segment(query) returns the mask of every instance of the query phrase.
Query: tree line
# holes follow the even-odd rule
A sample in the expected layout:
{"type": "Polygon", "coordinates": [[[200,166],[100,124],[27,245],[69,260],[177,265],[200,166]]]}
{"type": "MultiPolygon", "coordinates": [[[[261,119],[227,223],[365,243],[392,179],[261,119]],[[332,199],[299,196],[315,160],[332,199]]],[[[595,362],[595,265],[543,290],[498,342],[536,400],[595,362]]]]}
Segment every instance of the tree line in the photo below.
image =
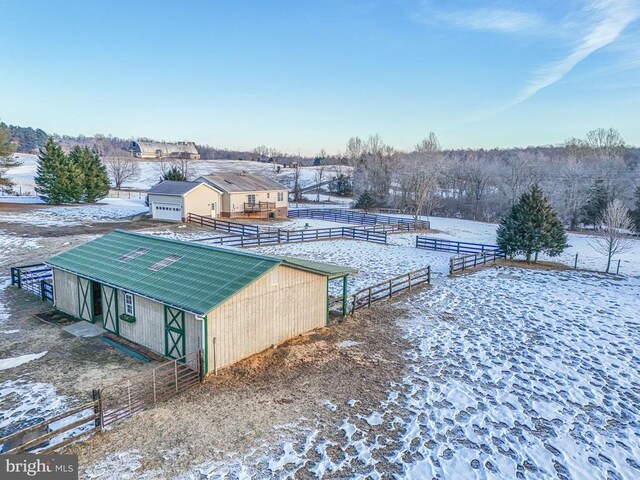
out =
{"type": "Polygon", "coordinates": [[[640,211],[640,156],[638,150],[629,146],[615,129],[597,129],[590,132],[582,139],[571,138],[556,147],[535,147],[523,149],[465,150],[444,150],[435,134],[431,133],[416,145],[412,152],[402,152],[384,143],[380,135],[371,135],[366,141],[354,136],[348,140],[344,154],[345,162],[353,168],[352,178],[354,194],[358,196],[366,192],[371,198],[367,201],[374,206],[404,209],[416,215],[438,215],[488,221],[494,221],[504,217],[524,192],[533,185],[538,185],[547,197],[563,223],[573,230],[582,226],[596,226],[606,207],[615,199],[633,210],[633,216],[637,219],[640,211]]]}

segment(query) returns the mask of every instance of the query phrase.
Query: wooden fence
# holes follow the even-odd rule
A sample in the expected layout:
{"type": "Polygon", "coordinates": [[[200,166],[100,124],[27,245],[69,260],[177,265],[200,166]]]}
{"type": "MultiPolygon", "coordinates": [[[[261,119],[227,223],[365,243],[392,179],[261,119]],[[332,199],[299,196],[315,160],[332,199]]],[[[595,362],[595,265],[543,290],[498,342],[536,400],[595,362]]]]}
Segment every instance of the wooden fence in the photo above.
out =
{"type": "Polygon", "coordinates": [[[11,267],[11,283],[19,288],[30,292],[38,296],[44,301],[54,302],[52,280],[53,276],[51,268],[42,263],[15,267],[11,267]]]}
{"type": "Polygon", "coordinates": [[[501,251],[497,245],[463,242],[432,237],[416,236],[416,248],[457,253],[477,253],[492,252],[497,250],[501,251]]]}
{"type": "MultiPolygon", "coordinates": [[[[352,314],[357,310],[366,307],[371,307],[372,304],[390,297],[405,290],[409,290],[418,285],[431,283],[431,266],[421,269],[397,276],[374,285],[367,287],[347,296],[347,311],[352,314]]],[[[343,300],[342,296],[330,298],[329,306],[330,310],[338,311],[342,312],[343,300]]]]}
{"type": "Polygon", "coordinates": [[[0,442],[3,454],[14,454],[31,453],[35,450],[39,453],[51,453],[96,431],[99,427],[100,410],[98,401],[92,401],[60,414],[38,422],[4,436],[0,437],[0,442]]]}
{"type": "Polygon", "coordinates": [[[460,256],[454,257],[450,259],[449,274],[451,275],[457,272],[462,271],[491,263],[495,263],[498,259],[503,259],[507,257],[501,250],[497,249],[497,250],[482,252],[460,256]]]}
{"type": "Polygon", "coordinates": [[[409,224],[414,224],[416,230],[424,230],[430,228],[430,222],[422,220],[416,221],[413,219],[383,215],[373,214],[358,212],[346,209],[290,209],[287,215],[291,218],[308,218],[362,225],[377,225],[384,224],[388,225],[409,224]]]}
{"type": "Polygon", "coordinates": [[[187,222],[195,223],[201,226],[205,226],[210,227],[216,230],[245,235],[255,235],[259,233],[258,227],[253,225],[249,225],[241,223],[228,221],[207,217],[192,213],[188,213],[187,218],[187,222]]]}
{"type": "Polygon", "coordinates": [[[203,356],[202,351],[197,351],[175,360],[170,360],[142,373],[101,389],[92,391],[92,401],[50,418],[35,422],[29,422],[28,426],[7,432],[0,440],[3,454],[32,453],[52,453],[71,443],[78,441],[115,422],[152,407],[157,403],[168,399],[186,390],[201,381],[203,356]]]}
{"type": "Polygon", "coordinates": [[[374,229],[369,229],[353,227],[338,227],[332,228],[297,230],[290,231],[282,230],[262,232],[254,235],[240,235],[199,239],[195,241],[204,241],[215,244],[244,247],[248,247],[270,245],[286,243],[296,243],[312,241],[338,239],[348,238],[386,244],[387,242],[387,232],[374,229]]]}

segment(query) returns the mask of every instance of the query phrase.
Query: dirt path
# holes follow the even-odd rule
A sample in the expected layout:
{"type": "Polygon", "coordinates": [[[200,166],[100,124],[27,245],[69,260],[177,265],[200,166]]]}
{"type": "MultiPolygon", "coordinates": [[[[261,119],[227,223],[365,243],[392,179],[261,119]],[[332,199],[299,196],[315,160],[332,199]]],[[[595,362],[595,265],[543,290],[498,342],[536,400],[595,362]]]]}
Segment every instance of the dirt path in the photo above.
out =
{"type": "MultiPolygon", "coordinates": [[[[122,452],[136,451],[142,464],[136,471],[136,477],[146,471],[153,471],[153,477],[170,479],[200,463],[222,460],[227,453],[244,452],[277,435],[276,426],[290,424],[304,418],[313,422],[338,418],[340,411],[353,398],[359,399],[354,409],[365,415],[387,397],[389,381],[400,382],[405,372],[405,362],[402,356],[407,344],[399,335],[395,322],[400,309],[391,305],[380,305],[375,309],[363,312],[345,321],[294,339],[279,347],[262,353],[208,378],[206,382],[170,401],[120,424],[86,442],[73,447],[67,452],[77,454],[88,478],[103,470],[105,458],[109,463],[122,452]]],[[[108,474],[103,478],[116,478],[108,474]]]]}

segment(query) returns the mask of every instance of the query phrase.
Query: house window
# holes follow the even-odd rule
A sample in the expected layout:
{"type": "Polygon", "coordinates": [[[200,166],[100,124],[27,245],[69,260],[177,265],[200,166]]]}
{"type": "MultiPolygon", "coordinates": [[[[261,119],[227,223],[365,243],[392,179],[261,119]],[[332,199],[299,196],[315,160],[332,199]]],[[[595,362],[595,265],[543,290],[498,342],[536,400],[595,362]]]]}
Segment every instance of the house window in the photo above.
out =
{"type": "Polygon", "coordinates": [[[270,198],[270,192],[267,192],[266,197],[269,198],[270,198]]]}
{"type": "Polygon", "coordinates": [[[255,204],[256,202],[256,195],[254,194],[251,194],[247,195],[247,203],[251,204],[255,204]]]}
{"type": "Polygon", "coordinates": [[[280,202],[284,201],[284,192],[278,192],[277,195],[277,200],[280,202]]]}
{"type": "Polygon", "coordinates": [[[135,311],[134,298],[133,294],[129,293],[125,293],[124,296],[124,301],[125,313],[133,317],[135,316],[135,311]]]}

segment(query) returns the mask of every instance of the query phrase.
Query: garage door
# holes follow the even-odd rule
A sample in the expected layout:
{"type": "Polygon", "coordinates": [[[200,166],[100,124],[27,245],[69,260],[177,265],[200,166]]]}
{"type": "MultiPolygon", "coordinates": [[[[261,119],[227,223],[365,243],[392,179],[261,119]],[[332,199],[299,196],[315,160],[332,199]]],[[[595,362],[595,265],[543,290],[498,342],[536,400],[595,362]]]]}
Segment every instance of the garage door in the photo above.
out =
{"type": "Polygon", "coordinates": [[[153,203],[153,218],[166,220],[182,221],[182,209],[180,205],[163,203],[153,203]]]}

